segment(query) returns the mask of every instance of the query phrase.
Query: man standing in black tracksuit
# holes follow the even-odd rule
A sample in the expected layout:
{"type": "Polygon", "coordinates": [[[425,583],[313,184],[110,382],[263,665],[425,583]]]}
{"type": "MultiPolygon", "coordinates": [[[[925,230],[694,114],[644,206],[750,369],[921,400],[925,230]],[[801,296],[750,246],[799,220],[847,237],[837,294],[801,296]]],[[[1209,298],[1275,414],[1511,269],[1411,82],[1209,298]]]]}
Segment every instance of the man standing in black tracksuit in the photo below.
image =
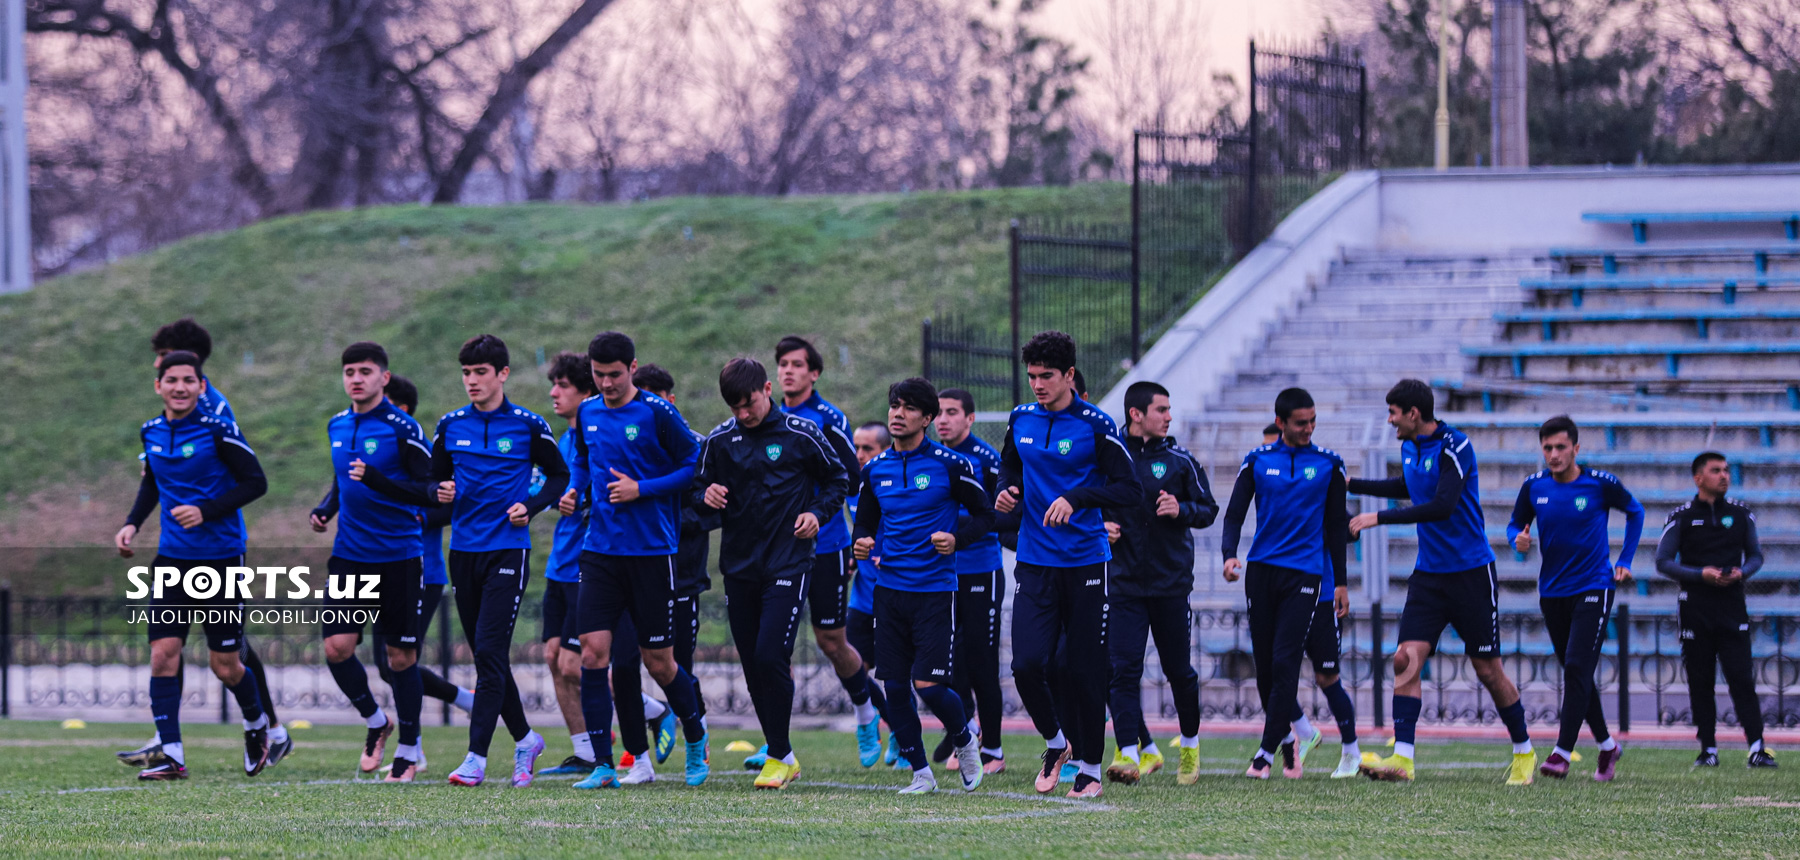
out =
{"type": "Polygon", "coordinates": [[[1715,664],[1722,664],[1730,696],[1749,745],[1748,768],[1773,768],[1778,764],[1763,742],[1764,721],[1754,679],[1745,584],[1764,564],[1752,511],[1741,502],[1724,496],[1730,486],[1730,473],[1725,455],[1705,451],[1692,462],[1697,496],[1669,514],[1655,557],[1658,572],[1680,583],[1679,608],[1680,637],[1694,720],[1702,749],[1695,765],[1718,767],[1716,736],[1717,711],[1714,690],[1715,664]]]}
{"type": "Polygon", "coordinates": [[[1178,782],[1192,785],[1198,778],[1199,677],[1191,662],[1191,614],[1187,600],[1193,589],[1194,541],[1191,530],[1210,526],[1220,511],[1202,466],[1168,435],[1172,419],[1168,390],[1153,381],[1134,382],[1125,393],[1126,425],[1125,441],[1143,494],[1140,505],[1108,512],[1108,519],[1118,524],[1120,535],[1114,546],[1109,647],[1111,658],[1111,709],[1118,749],[1106,773],[1110,780],[1131,784],[1161,766],[1162,759],[1144,724],[1141,689],[1147,637],[1153,636],[1176,706],[1181,730],[1178,782]]]}
{"type": "Polygon", "coordinates": [[[753,359],[741,358],[730,361],[720,373],[720,392],[734,416],[710,433],[702,447],[693,485],[695,502],[722,512],[720,564],[731,631],[769,752],[755,784],[758,789],[783,789],[801,773],[788,737],[795,686],[790,663],[820,524],[843,507],[850,479],[815,423],[774,409],[766,369],[753,359]]]}

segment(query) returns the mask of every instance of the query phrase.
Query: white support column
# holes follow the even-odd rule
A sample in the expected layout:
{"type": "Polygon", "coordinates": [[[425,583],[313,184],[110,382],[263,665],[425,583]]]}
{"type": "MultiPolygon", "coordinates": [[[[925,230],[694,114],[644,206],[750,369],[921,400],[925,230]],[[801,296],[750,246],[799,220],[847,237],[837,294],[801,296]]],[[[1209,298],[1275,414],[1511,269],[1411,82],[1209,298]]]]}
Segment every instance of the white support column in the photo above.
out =
{"type": "Polygon", "coordinates": [[[5,0],[0,25],[5,30],[0,35],[0,292],[16,292],[31,289],[32,265],[29,207],[29,178],[25,126],[25,104],[27,81],[24,52],[25,0],[5,0]]]}

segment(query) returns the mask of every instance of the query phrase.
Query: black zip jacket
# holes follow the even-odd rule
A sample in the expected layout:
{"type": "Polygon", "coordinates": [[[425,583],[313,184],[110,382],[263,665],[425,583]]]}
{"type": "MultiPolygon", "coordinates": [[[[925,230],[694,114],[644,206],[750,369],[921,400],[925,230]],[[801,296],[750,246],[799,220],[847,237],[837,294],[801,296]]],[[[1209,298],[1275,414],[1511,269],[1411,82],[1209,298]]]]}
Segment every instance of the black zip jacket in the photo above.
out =
{"type": "MultiPolygon", "coordinates": [[[[679,531],[679,543],[675,561],[676,577],[676,596],[681,597],[695,596],[711,588],[708,564],[710,549],[710,532],[720,527],[720,512],[702,503],[694,504],[691,495],[683,495],[679,531]]],[[[703,444],[707,437],[695,432],[696,439],[703,444]]]]}
{"type": "Polygon", "coordinates": [[[722,424],[703,443],[690,495],[690,505],[711,511],[704,501],[705,490],[715,482],[728,488],[727,504],[720,516],[722,534],[719,570],[726,577],[764,581],[783,576],[803,576],[813,564],[815,540],[794,537],[794,521],[803,513],[812,512],[823,525],[831,513],[843,509],[849,486],[848,475],[815,423],[773,409],[755,428],[741,427],[734,418],[722,424]]]}
{"type": "Polygon", "coordinates": [[[1125,597],[1185,597],[1193,591],[1194,538],[1191,530],[1210,527],[1220,511],[1204,470],[1189,452],[1168,437],[1151,440],[1126,435],[1125,440],[1137,478],[1143,489],[1140,505],[1107,511],[1107,520],[1120,524],[1121,536],[1113,546],[1113,566],[1109,572],[1111,590],[1125,597]],[[1179,514],[1175,518],[1156,515],[1158,495],[1165,490],[1179,501],[1179,514]]]}
{"type": "Polygon", "coordinates": [[[1656,555],[1657,572],[1681,584],[1680,607],[1684,627],[1694,623],[1721,626],[1734,626],[1748,622],[1745,582],[1761,569],[1764,559],[1756,532],[1754,512],[1740,501],[1728,497],[1711,504],[1696,497],[1670,513],[1660,539],[1656,555]],[[1702,570],[1710,565],[1728,572],[1733,568],[1742,569],[1743,579],[1723,588],[1705,583],[1702,570]]]}

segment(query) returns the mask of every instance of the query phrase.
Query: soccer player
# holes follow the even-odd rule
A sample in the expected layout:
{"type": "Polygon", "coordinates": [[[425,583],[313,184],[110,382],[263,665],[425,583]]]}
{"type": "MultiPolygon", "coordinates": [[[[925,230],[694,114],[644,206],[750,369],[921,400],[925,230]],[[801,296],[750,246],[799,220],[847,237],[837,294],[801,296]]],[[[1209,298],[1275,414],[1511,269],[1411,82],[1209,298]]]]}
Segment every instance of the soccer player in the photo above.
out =
{"type": "MultiPolygon", "coordinates": [[[[1445,626],[1455,626],[1476,675],[1489,692],[1514,745],[1507,785],[1530,785],[1536,765],[1518,689],[1506,674],[1499,653],[1497,574],[1480,507],[1479,468],[1471,441],[1459,430],[1435,419],[1433,391],[1421,380],[1404,379],[1386,394],[1388,423],[1394,427],[1402,448],[1402,476],[1397,478],[1360,478],[1350,482],[1350,493],[1409,500],[1411,507],[1361,513],[1349,522],[1353,537],[1379,524],[1416,524],[1420,546],[1401,619],[1394,668],[1393,712],[1396,743],[1393,755],[1359,769],[1370,778],[1387,781],[1413,779],[1416,723],[1422,710],[1422,671],[1445,626]]],[[[1333,702],[1334,715],[1342,716],[1333,702]]]]}
{"type": "Polygon", "coordinates": [[[222,621],[203,621],[212,670],[239,702],[245,731],[244,773],[253,777],[264,769],[269,754],[268,721],[258,694],[259,680],[245,669],[239,657],[243,632],[241,599],[226,587],[227,568],[244,566],[245,534],[241,508],[266,493],[267,485],[260,464],[234,422],[198,411],[202,392],[201,359],[191,352],[174,351],[160,357],[155,386],[164,403],[162,413],[139,428],[146,461],[138,493],[124,525],[115,535],[115,549],[125,558],[133,557],[132,541],[153,507],[161,507],[158,553],[151,566],[178,568],[186,581],[202,589],[207,578],[215,589],[211,594],[172,593],[150,600],[153,614],[158,603],[169,604],[181,620],[153,619],[147,630],[151,653],[150,699],[161,748],[148,753],[138,778],[147,782],[187,778],[179,721],[181,653],[191,626],[185,614],[204,607],[225,610],[222,621]],[[191,575],[201,566],[214,572],[210,577],[191,575]]]}
{"type": "Polygon", "coordinates": [[[510,667],[510,650],[519,602],[527,585],[531,518],[557,501],[569,481],[569,470],[545,419],[511,403],[504,392],[511,362],[504,342],[489,333],[470,338],[459,350],[462,380],[471,404],[442,416],[434,433],[432,479],[425,492],[441,504],[454,504],[449,565],[457,611],[477,669],[474,706],[470,715],[470,742],[464,761],[449,775],[449,783],[473,787],[485,781],[487,756],[497,721],[503,720],[515,741],[513,786],[529,786],[546,741],[528,725],[510,667]],[[532,494],[533,466],[543,474],[543,485],[532,494]]]}
{"type": "MultiPolygon", "coordinates": [[[[1001,724],[1004,703],[1000,685],[999,646],[1005,578],[997,534],[991,533],[957,550],[955,563],[959,580],[956,601],[957,638],[953,686],[964,705],[978,712],[982,745],[980,756],[985,774],[1005,771],[1001,724]]],[[[1000,471],[1000,453],[972,433],[976,407],[973,395],[961,388],[939,390],[939,411],[934,425],[941,444],[970,460],[989,499],[996,492],[1000,471]]],[[[933,753],[933,760],[955,764],[953,737],[947,735],[933,753]]]]}
{"type": "Polygon", "coordinates": [[[1775,768],[1778,762],[1764,744],[1764,721],[1754,679],[1745,584],[1764,564],[1753,511],[1741,501],[1727,497],[1732,479],[1725,455],[1710,451],[1698,455],[1691,464],[1697,495],[1670,513],[1657,547],[1657,572],[1681,584],[1678,606],[1682,648],[1692,710],[1702,750],[1694,765],[1717,768],[1715,679],[1720,665],[1749,748],[1748,768],[1775,768]]]}
{"type": "MultiPolygon", "coordinates": [[[[585,496],[592,511],[581,558],[580,623],[583,710],[596,755],[594,772],[574,786],[580,790],[618,786],[612,760],[610,727],[613,704],[607,672],[622,618],[629,617],[645,668],[662,689],[668,705],[681,723],[686,743],[686,784],[700,786],[709,775],[707,734],[696,705],[694,678],[674,659],[675,557],[679,541],[681,495],[690,487],[699,447],[688,425],[671,403],[637,388],[631,379],[636,366],[634,341],[620,332],[608,331],[594,336],[588,348],[589,365],[599,397],[582,402],[575,425],[574,477],[563,505],[565,511],[585,496]]],[[[654,780],[650,756],[635,755],[633,783],[654,780]]],[[[633,726],[642,723],[640,714],[621,715],[633,726]]]]}
{"type": "MultiPolygon", "coordinates": [[[[424,546],[422,558],[423,579],[419,613],[419,635],[421,643],[426,641],[432,621],[436,617],[443,593],[449,581],[444,559],[444,530],[449,524],[453,508],[449,506],[420,508],[424,546]]],[[[473,706],[473,690],[456,686],[423,664],[419,664],[425,696],[456,707],[467,713],[473,706]]],[[[416,386],[404,376],[391,373],[385,391],[387,398],[401,411],[416,418],[418,411],[418,392],[416,386]]],[[[383,680],[391,685],[391,672],[385,658],[385,647],[377,647],[374,651],[383,680]]],[[[427,770],[422,747],[415,771],[422,774],[427,770]]]]}
{"type": "Polygon", "coordinates": [[[923,437],[940,406],[938,393],[928,381],[912,377],[889,386],[889,425],[892,447],[865,466],[853,544],[856,559],[879,559],[880,581],[874,593],[878,663],[889,668],[884,678],[895,744],[913,769],[913,780],[900,794],[935,793],[938,784],[922,745],[921,726],[911,697],[916,693],[953,736],[964,792],[978,787],[984,777],[978,738],[969,723],[963,702],[948,684],[953,674],[957,581],[955,549],[990,536],[994,516],[972,461],[923,437]]]}
{"type": "MultiPolygon", "coordinates": [[[[698,597],[712,587],[709,570],[710,532],[720,528],[718,511],[690,504],[690,496],[685,491],[677,498],[681,505],[681,519],[679,541],[675,562],[676,574],[674,635],[673,652],[677,664],[692,676],[699,624],[698,597]]],[[[664,704],[646,697],[641,701],[653,711],[659,705],[663,712],[651,714],[646,721],[655,728],[656,760],[660,763],[672,753],[676,720],[664,704]]],[[[676,404],[673,377],[667,370],[655,364],[643,364],[633,373],[633,384],[671,403],[676,404]]],[[[706,706],[699,680],[695,676],[694,693],[698,714],[704,722],[706,706]]],[[[705,436],[691,429],[697,443],[704,442],[705,436]]]]}
{"type": "Polygon", "coordinates": [[[722,513],[720,572],[723,577],[731,632],[741,660],[749,693],[768,745],[767,757],[754,784],[758,789],[781,789],[792,783],[801,773],[788,736],[794,692],[791,661],[801,605],[805,601],[820,524],[841,510],[849,481],[844,468],[813,421],[776,411],[765,368],[753,359],[739,358],[727,363],[720,373],[720,393],[734,415],[706,437],[693,483],[696,501],[722,513]]]}
{"type": "MultiPolygon", "coordinates": [[[[570,735],[573,754],[555,767],[542,771],[546,774],[591,773],[597,764],[581,705],[581,646],[577,610],[580,579],[579,558],[588,525],[588,510],[584,499],[574,512],[562,514],[554,527],[551,551],[546,563],[540,640],[554,688],[556,701],[570,735]]],[[[597,394],[586,356],[566,351],[555,356],[546,375],[551,383],[550,398],[553,412],[567,424],[556,443],[565,461],[574,469],[577,413],[583,401],[597,394]]]]}
{"type": "Polygon", "coordinates": [[[1054,790],[1063,763],[1076,760],[1079,771],[1068,797],[1100,797],[1108,675],[1107,628],[1108,570],[1111,554],[1101,509],[1136,504],[1141,491],[1124,444],[1109,417],[1075,395],[1076,345],[1065,332],[1047,331],[1035,335],[1021,351],[1036,402],[1015,407],[1010,414],[1002,456],[1001,490],[995,510],[1020,513],[1012,632],[1013,670],[1017,691],[1047,747],[1034,785],[1041,794],[1054,790]],[[1059,639],[1067,635],[1069,663],[1060,687],[1071,705],[1070,737],[1065,735],[1048,681],[1059,639]]]}
{"type": "MultiPolygon", "coordinates": [[[[872,559],[856,559],[856,571],[848,602],[846,630],[847,639],[862,657],[865,670],[873,675],[876,671],[874,591],[878,578],[878,568],[872,559]]],[[[868,422],[857,428],[852,436],[859,471],[891,446],[891,436],[886,425],[880,422],[868,422]]],[[[860,705],[857,716],[859,733],[870,732],[875,748],[880,748],[879,722],[887,722],[891,732],[892,722],[888,720],[887,702],[881,684],[871,684],[868,707],[875,710],[878,719],[872,724],[864,721],[860,705]]],[[[859,755],[863,767],[872,767],[878,760],[897,767],[904,765],[899,758],[897,746],[891,739],[884,753],[859,755]]],[[[847,507],[849,516],[854,524],[861,494],[848,500],[847,507]]],[[[869,745],[859,738],[859,749],[869,745]]]]}
{"type": "Polygon", "coordinates": [[[1545,777],[1564,778],[1568,774],[1571,755],[1584,719],[1600,748],[1594,780],[1612,781],[1622,749],[1607,729],[1602,702],[1595,678],[1617,583],[1631,580],[1630,568],[1642,533],[1645,510],[1614,475],[1579,466],[1579,427],[1567,416],[1555,416],[1540,426],[1539,433],[1546,468],[1523,481],[1507,531],[1507,537],[1521,554],[1531,551],[1531,523],[1541,522],[1540,605],[1556,655],[1563,665],[1564,690],[1557,744],[1539,770],[1545,777]],[[1611,508],[1627,514],[1624,542],[1616,564],[1609,564],[1608,518],[1611,508]]]}
{"type": "MultiPolygon", "coordinates": [[[[270,725],[268,732],[270,747],[267,766],[274,766],[293,750],[293,742],[278,717],[273,699],[273,690],[259,656],[247,637],[241,638],[240,661],[257,678],[259,698],[270,725]]],[[[162,357],[172,351],[180,350],[194,353],[203,365],[210,355],[212,347],[210,333],[190,316],[160,327],[151,338],[154,355],[153,369],[158,366],[162,357]]],[[[202,374],[202,388],[197,407],[199,413],[235,422],[235,415],[224,395],[202,374]]],[[[141,748],[116,753],[121,763],[131,767],[145,768],[161,739],[154,737],[141,748]]],[[[178,686],[185,679],[177,675],[178,686]]]]}
{"type": "Polygon", "coordinates": [[[1195,785],[1199,775],[1198,733],[1200,716],[1199,677],[1190,660],[1192,619],[1188,599],[1193,590],[1194,541],[1192,530],[1210,527],[1219,511],[1203,467],[1168,435],[1172,420],[1168,390],[1155,382],[1141,381],[1128,386],[1125,397],[1127,424],[1125,440],[1143,494],[1140,503],[1110,512],[1120,534],[1114,545],[1108,634],[1111,664],[1111,710],[1118,749],[1106,773],[1111,781],[1133,784],[1162,766],[1162,758],[1143,723],[1142,682],[1147,637],[1153,636],[1176,706],[1180,727],[1178,784],[1195,785]]]}
{"type": "MultiPolygon", "coordinates": [[[[876,717],[868,702],[873,685],[855,648],[849,644],[845,631],[849,590],[854,569],[848,525],[838,509],[832,509],[821,525],[815,548],[816,564],[809,578],[808,602],[815,643],[831,665],[859,715],[857,735],[860,756],[865,758],[879,753],[879,743],[870,741],[876,717]]],[[[775,350],[777,380],[783,392],[780,410],[816,423],[838,461],[845,466],[848,479],[847,499],[858,497],[860,471],[849,466],[856,460],[848,421],[843,412],[820,396],[815,386],[823,370],[823,357],[809,341],[792,335],[782,338],[775,350]]]]}
{"type": "MultiPolygon", "coordinates": [[[[385,648],[400,736],[387,782],[412,782],[416,776],[424,683],[416,661],[420,644],[423,532],[417,508],[379,489],[390,482],[405,482],[419,491],[431,476],[430,450],[416,421],[387,400],[384,389],[390,380],[387,352],[376,342],[359,342],[347,346],[341,356],[341,383],[352,405],[329,419],[327,429],[339,517],[327,571],[339,581],[359,583],[373,576],[381,597],[372,630],[385,648]]],[[[354,653],[362,638],[362,624],[333,618],[322,625],[326,664],[339,688],[365,720],[368,729],[359,766],[364,774],[380,768],[389,738],[397,724],[374,700],[366,670],[354,653]]],[[[346,617],[361,604],[357,599],[328,596],[325,605],[346,617]]],[[[309,518],[314,529],[322,530],[329,516],[316,509],[309,518]]]]}
{"type": "Polygon", "coordinates": [[[1314,402],[1305,389],[1287,388],[1277,395],[1274,411],[1281,438],[1249,452],[1240,468],[1225,514],[1222,538],[1223,576],[1230,583],[1243,576],[1258,691],[1265,716],[1262,740],[1244,776],[1268,780],[1277,749],[1282,756],[1284,777],[1301,779],[1304,764],[1288,737],[1297,690],[1299,667],[1327,568],[1342,582],[1346,563],[1346,473],[1341,457],[1310,442],[1317,423],[1314,402]],[[1257,526],[1247,565],[1237,556],[1242,527],[1253,500],[1257,508],[1257,526]]]}

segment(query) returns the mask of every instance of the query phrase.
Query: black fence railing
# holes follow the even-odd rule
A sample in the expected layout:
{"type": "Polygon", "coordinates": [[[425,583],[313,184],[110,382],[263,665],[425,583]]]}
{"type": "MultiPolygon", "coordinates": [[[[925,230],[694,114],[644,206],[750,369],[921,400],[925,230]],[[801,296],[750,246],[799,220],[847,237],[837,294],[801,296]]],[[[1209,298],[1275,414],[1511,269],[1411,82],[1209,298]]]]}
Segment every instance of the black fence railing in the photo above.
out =
{"type": "Polygon", "coordinates": [[[1142,130],[1134,132],[1129,220],[1119,225],[1015,224],[1010,234],[1011,285],[1008,315],[985,327],[960,320],[948,327],[943,319],[923,332],[922,360],[927,376],[940,383],[1007,395],[1003,401],[977,397],[984,409],[995,410],[1018,402],[1023,371],[1016,354],[1022,338],[1042,329],[1062,329],[1075,337],[1087,383],[1096,394],[1112,386],[1200,295],[1271,232],[1277,222],[1339,173],[1366,163],[1366,79],[1360,59],[1330,45],[1300,51],[1260,49],[1252,41],[1248,121],[1201,132],[1142,130]],[[1002,375],[1010,384],[993,383],[1002,375]]]}
{"type": "MultiPolygon", "coordinates": [[[[86,598],[15,598],[0,590],[0,647],[1,713],[96,717],[147,707],[148,649],[141,628],[120,630],[124,601],[86,598]]],[[[1683,726],[1692,720],[1675,619],[1671,614],[1636,612],[1622,605],[1611,623],[1598,674],[1610,721],[1624,731],[1635,725],[1683,726]]],[[[1260,719],[1246,614],[1235,608],[1196,607],[1189,655],[1202,680],[1202,716],[1211,722],[1260,719]]],[[[349,706],[325,670],[317,630],[253,625],[247,633],[268,669],[278,709],[346,711],[349,706]]],[[[1360,725],[1385,725],[1398,614],[1353,613],[1343,623],[1341,666],[1343,682],[1357,704],[1360,725]]],[[[1771,614],[1753,618],[1754,667],[1765,719],[1771,727],[1800,727],[1800,616],[1771,614]]],[[[1539,615],[1503,612],[1500,621],[1503,660],[1534,724],[1552,723],[1559,713],[1563,679],[1539,615]]],[[[1429,660],[1423,674],[1424,723],[1497,726],[1498,714],[1452,635],[1429,660]]],[[[746,716],[753,713],[726,629],[722,601],[711,591],[702,603],[701,641],[695,666],[712,714],[746,716]]],[[[829,664],[804,634],[795,657],[796,714],[818,717],[848,714],[852,710],[829,664]]],[[[554,714],[556,705],[537,638],[537,606],[528,602],[513,649],[513,668],[528,710],[554,714]]],[[[465,687],[474,680],[468,652],[450,614],[439,619],[422,660],[465,687]]],[[[1176,713],[1157,660],[1146,660],[1146,713],[1171,719],[1176,713]]],[[[189,684],[185,704],[194,715],[216,711],[224,721],[232,712],[216,682],[189,684]]],[[[1301,704],[1311,714],[1329,720],[1329,712],[1307,669],[1302,671],[1301,704]]],[[[203,642],[193,637],[189,680],[204,677],[203,642]]],[[[1722,726],[1738,724],[1722,684],[1717,688],[1722,726]]],[[[1023,713],[1008,680],[1006,714],[1023,713]]],[[[1002,667],[1010,665],[1009,637],[1002,636],[1002,667]]]]}

